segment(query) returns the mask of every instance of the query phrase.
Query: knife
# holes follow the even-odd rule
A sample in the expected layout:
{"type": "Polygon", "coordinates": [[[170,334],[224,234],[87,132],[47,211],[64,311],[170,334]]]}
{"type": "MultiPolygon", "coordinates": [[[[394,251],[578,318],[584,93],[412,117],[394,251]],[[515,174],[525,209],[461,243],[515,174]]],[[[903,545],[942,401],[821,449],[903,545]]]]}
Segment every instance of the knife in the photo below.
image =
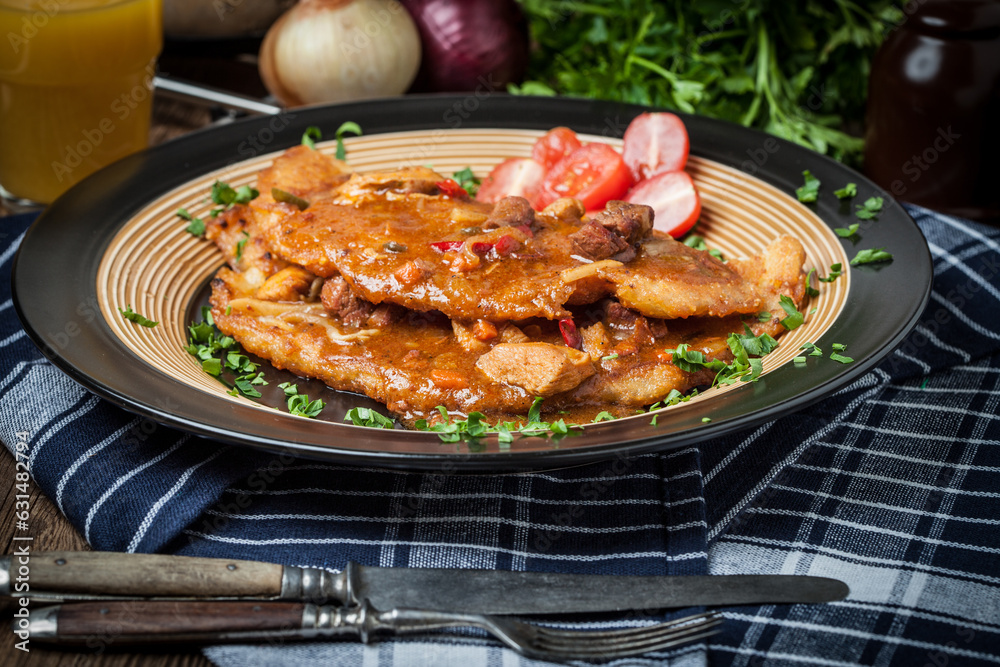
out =
{"type": "Polygon", "coordinates": [[[295,601],[319,604],[357,605],[366,599],[381,610],[400,607],[487,614],[552,614],[678,608],[676,607],[829,602],[845,598],[850,592],[845,583],[831,578],[794,575],[630,576],[457,569],[368,567],[349,562],[340,574],[321,569],[238,560],[108,552],[40,552],[31,554],[26,565],[20,556],[0,557],[0,594],[51,601],[134,599],[295,601]],[[30,589],[22,586],[21,567],[30,570],[30,589]]]}

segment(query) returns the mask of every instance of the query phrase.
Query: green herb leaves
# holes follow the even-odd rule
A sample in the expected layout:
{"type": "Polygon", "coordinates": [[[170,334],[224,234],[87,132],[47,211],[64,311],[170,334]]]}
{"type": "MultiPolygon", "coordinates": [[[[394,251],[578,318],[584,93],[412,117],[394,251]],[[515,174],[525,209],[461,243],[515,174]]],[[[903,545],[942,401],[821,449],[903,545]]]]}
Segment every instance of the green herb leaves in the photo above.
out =
{"type": "Polygon", "coordinates": [[[845,187],[834,191],[834,195],[839,199],[843,200],[852,198],[857,195],[857,184],[850,182],[845,185],[845,187]]]}
{"type": "Polygon", "coordinates": [[[804,179],[804,185],[796,189],[796,196],[800,202],[808,203],[817,202],[818,194],[821,183],[818,179],[813,176],[809,170],[805,170],[802,172],[804,179]]]}
{"type": "Polygon", "coordinates": [[[349,410],[345,416],[344,421],[351,421],[354,425],[375,428],[393,429],[395,424],[394,420],[370,408],[356,407],[349,410]]]}
{"type": "Polygon", "coordinates": [[[873,196],[868,199],[861,205],[857,205],[855,214],[858,219],[865,220],[876,219],[878,214],[882,211],[884,200],[880,197],[873,196]]]}
{"type": "Polygon", "coordinates": [[[459,171],[454,172],[452,177],[459,185],[463,189],[472,197],[475,197],[481,184],[481,180],[475,176],[470,167],[467,167],[459,171]]]}
{"type": "MultiPolygon", "coordinates": [[[[842,354],[846,349],[846,345],[838,343],[832,343],[832,351],[828,358],[843,364],[853,363],[854,359],[842,354]]],[[[808,351],[808,356],[813,357],[822,357],[823,353],[822,349],[814,343],[808,342],[799,347],[802,350],[808,351]]],[[[793,359],[795,366],[804,366],[807,362],[806,356],[798,356],[793,359]]]]}
{"type": "Polygon", "coordinates": [[[319,127],[315,126],[309,126],[302,135],[301,144],[307,146],[312,150],[316,150],[315,142],[322,138],[322,133],[319,127]]]}
{"type": "Polygon", "coordinates": [[[344,135],[349,133],[358,136],[362,135],[362,129],[356,122],[349,121],[341,124],[336,131],[335,135],[336,141],[336,158],[340,160],[346,160],[346,149],[343,140],[344,135]]]}
{"type": "Polygon", "coordinates": [[[152,328],[158,325],[158,322],[149,319],[138,313],[133,311],[130,305],[126,305],[125,309],[118,308],[118,310],[125,319],[147,328],[152,328]]]}
{"type": "MultiPolygon", "coordinates": [[[[212,186],[210,198],[213,203],[217,205],[209,213],[210,217],[214,219],[221,213],[237,204],[247,204],[259,195],[259,191],[247,185],[244,185],[234,189],[227,183],[217,180],[212,186]]],[[[174,214],[189,223],[185,230],[192,235],[200,237],[205,234],[205,223],[203,219],[194,217],[186,208],[180,208],[174,214]]]]}
{"type": "Polygon", "coordinates": [[[796,328],[804,323],[804,316],[797,308],[791,298],[785,295],[781,295],[779,299],[780,304],[787,316],[779,322],[787,329],[791,330],[796,328]]]}
{"type": "Polygon", "coordinates": [[[867,249],[859,251],[855,257],[849,263],[853,266],[876,263],[889,262],[893,261],[893,255],[889,253],[883,248],[875,248],[873,249],[867,249]]]}
{"type": "Polygon", "coordinates": [[[716,373],[712,386],[734,383],[738,381],[756,381],[764,369],[760,358],[777,348],[778,344],[774,338],[765,333],[755,336],[748,327],[744,324],[745,334],[732,333],[728,336],[727,343],[733,355],[733,361],[726,363],[719,359],[707,360],[702,352],[690,349],[687,344],[681,344],[675,349],[666,351],[671,354],[673,363],[683,370],[690,372],[698,372],[702,370],[709,370],[716,373]]]}
{"type": "Polygon", "coordinates": [[[695,234],[690,234],[683,241],[685,245],[696,250],[707,251],[709,254],[723,262],[727,261],[718,249],[710,248],[707,245],[703,237],[695,234]]]}

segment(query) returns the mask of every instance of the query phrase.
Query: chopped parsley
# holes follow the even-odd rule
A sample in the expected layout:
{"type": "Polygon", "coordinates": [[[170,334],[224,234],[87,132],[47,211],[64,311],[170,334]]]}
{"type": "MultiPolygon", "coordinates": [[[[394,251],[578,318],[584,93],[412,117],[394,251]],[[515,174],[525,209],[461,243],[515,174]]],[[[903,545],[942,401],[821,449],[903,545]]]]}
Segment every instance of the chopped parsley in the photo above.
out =
{"type": "Polygon", "coordinates": [[[702,352],[690,349],[687,344],[681,344],[675,349],[667,351],[672,355],[672,362],[682,370],[689,372],[698,372],[702,370],[710,370],[716,373],[712,386],[734,383],[738,381],[756,381],[763,371],[761,358],[775,349],[779,343],[766,332],[756,337],[745,324],[745,334],[732,333],[728,336],[727,343],[734,358],[728,364],[719,359],[707,360],[702,352]]]}
{"type": "Polygon", "coordinates": [[[835,263],[831,264],[828,276],[826,278],[818,277],[818,280],[821,282],[830,283],[843,274],[843,268],[841,263],[835,263]]]}
{"type": "Polygon", "coordinates": [[[374,428],[393,429],[395,424],[394,420],[370,408],[356,407],[349,410],[345,416],[344,421],[351,421],[354,425],[374,428]]]}
{"type": "Polygon", "coordinates": [[[249,238],[249,234],[245,231],[241,231],[242,237],[237,241],[236,248],[236,252],[235,256],[236,262],[240,262],[242,258],[243,252],[246,244],[249,238]]]}
{"type": "Polygon", "coordinates": [[[770,321],[772,318],[772,314],[768,311],[763,311],[759,313],[757,317],[758,321],[762,323],[770,321]]]}
{"type": "Polygon", "coordinates": [[[779,321],[786,329],[791,330],[796,328],[804,323],[804,316],[796,307],[791,298],[785,295],[781,295],[779,301],[782,308],[788,316],[779,321]]]}
{"type": "Polygon", "coordinates": [[[726,261],[724,257],[720,251],[716,249],[708,247],[703,237],[699,235],[691,234],[684,239],[684,244],[696,250],[706,251],[711,255],[724,262],[726,261]]]}
{"type": "Polygon", "coordinates": [[[796,189],[796,195],[799,201],[805,203],[809,203],[816,202],[818,197],[818,193],[821,183],[818,179],[813,176],[809,170],[804,170],[802,174],[804,178],[804,185],[796,189]]]}
{"type": "Polygon", "coordinates": [[[318,399],[310,401],[308,395],[298,393],[298,386],[290,382],[285,382],[278,385],[284,392],[287,399],[287,406],[290,413],[294,415],[310,418],[315,418],[324,408],[325,404],[322,400],[318,399]]]}
{"type": "Polygon", "coordinates": [[[606,411],[601,411],[592,421],[592,423],[598,423],[604,421],[612,421],[616,419],[610,412],[606,411]]]}
{"type": "Polygon", "coordinates": [[[814,343],[808,342],[803,344],[800,348],[800,350],[809,350],[809,356],[822,356],[822,351],[820,347],[814,343]]]}
{"type": "Polygon", "coordinates": [[[345,134],[350,133],[358,136],[362,135],[362,129],[357,123],[350,121],[341,124],[335,133],[336,143],[336,151],[335,155],[338,160],[346,160],[346,149],[343,142],[343,138],[345,134]]]}
{"type": "MultiPolygon", "coordinates": [[[[223,207],[225,211],[237,204],[247,204],[259,195],[259,191],[247,185],[234,189],[227,183],[221,181],[217,181],[212,185],[211,196],[212,202],[223,207]]],[[[214,209],[211,213],[212,217],[216,217],[220,211],[214,209]]]]}
{"type": "Polygon", "coordinates": [[[704,417],[701,419],[702,423],[709,423],[712,421],[711,418],[707,417],[704,417]]]}
{"type": "Polygon", "coordinates": [[[125,309],[118,308],[119,311],[124,318],[137,324],[144,327],[152,328],[158,325],[158,322],[151,320],[132,310],[131,305],[126,305],[125,309]]]}
{"type": "MultiPolygon", "coordinates": [[[[545,436],[552,435],[558,438],[568,435],[572,429],[579,428],[580,424],[567,424],[563,418],[553,422],[541,421],[541,411],[542,397],[536,397],[528,412],[526,421],[516,421],[499,422],[495,426],[483,421],[485,416],[480,412],[470,412],[466,419],[453,419],[448,413],[446,408],[442,406],[436,407],[442,418],[433,424],[425,419],[417,420],[414,425],[416,430],[436,433],[441,440],[446,443],[457,442],[464,439],[477,439],[489,433],[496,433],[502,446],[513,441],[513,434],[518,433],[524,436],[545,436]]],[[[614,419],[609,413],[607,418],[614,419]]]]}
{"type": "Polygon", "coordinates": [[[813,297],[819,296],[820,293],[818,289],[812,287],[812,276],[816,273],[816,269],[814,268],[808,272],[807,277],[805,283],[805,290],[808,296],[813,297]]]}
{"type": "Polygon", "coordinates": [[[614,353],[609,355],[608,355],[601,358],[602,361],[606,361],[615,360],[619,358],[619,354],[618,353],[614,353]]]}
{"type": "Polygon", "coordinates": [[[471,196],[475,196],[481,184],[481,180],[475,176],[470,167],[467,167],[452,174],[453,179],[471,196]]]}
{"type": "Polygon", "coordinates": [[[839,199],[850,199],[857,195],[857,184],[850,182],[845,185],[845,187],[834,191],[835,196],[839,199]]]}
{"type": "Polygon", "coordinates": [[[203,236],[205,232],[205,222],[200,218],[193,217],[184,207],[177,210],[176,215],[189,223],[185,230],[187,232],[197,237],[203,236]]]}
{"type": "Polygon", "coordinates": [[[832,352],[829,359],[845,364],[851,363],[855,360],[853,358],[840,354],[836,352],[832,352]]]}
{"type": "Polygon", "coordinates": [[[883,198],[873,196],[868,199],[861,205],[856,206],[857,210],[855,212],[856,217],[862,220],[876,219],[878,214],[881,212],[884,202],[883,198]]]}
{"type": "Polygon", "coordinates": [[[835,228],[834,231],[839,237],[844,238],[849,238],[854,237],[857,233],[860,227],[859,223],[855,223],[846,228],[835,228]]]}
{"type": "Polygon", "coordinates": [[[876,248],[872,249],[860,250],[853,260],[849,263],[853,266],[876,263],[889,262],[893,260],[892,254],[886,252],[884,248],[876,248]]]}
{"type": "Polygon", "coordinates": [[[312,150],[316,150],[315,142],[322,138],[322,133],[319,127],[315,126],[308,126],[306,129],[301,138],[301,144],[307,146],[312,150]]]}
{"type": "MultiPolygon", "coordinates": [[[[236,204],[246,204],[259,195],[257,190],[247,185],[234,189],[227,183],[217,180],[213,185],[211,191],[211,201],[217,206],[208,213],[213,219],[236,204]]],[[[199,237],[203,236],[205,232],[205,221],[201,218],[195,217],[185,208],[179,208],[174,215],[190,223],[184,230],[193,235],[199,237]]]]}

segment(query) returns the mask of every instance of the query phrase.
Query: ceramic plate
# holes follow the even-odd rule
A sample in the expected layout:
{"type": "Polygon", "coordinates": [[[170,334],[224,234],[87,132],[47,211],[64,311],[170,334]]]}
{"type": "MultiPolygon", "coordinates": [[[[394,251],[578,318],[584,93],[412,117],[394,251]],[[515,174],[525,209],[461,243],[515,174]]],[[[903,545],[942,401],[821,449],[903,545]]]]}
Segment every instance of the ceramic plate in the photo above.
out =
{"type": "MultiPolygon", "coordinates": [[[[806,247],[808,266],[824,276],[832,263],[847,264],[860,248],[885,247],[896,257],[892,263],[851,269],[809,302],[806,324],[782,336],[779,348],[766,357],[761,380],[708,390],[689,402],[660,411],[654,425],[649,414],[587,426],[579,433],[561,439],[517,438],[508,448],[491,437],[476,442],[444,443],[434,434],[358,427],[341,422],[349,407],[375,405],[370,399],[299,380],[305,392],[328,403],[318,421],[288,415],[276,384],[292,376],[269,368],[270,388],[258,402],[232,396],[185,351],[186,328],[204,302],[209,279],[223,262],[215,245],[188,235],[174,211],[183,206],[196,215],[208,213],[207,193],[217,178],[236,186],[254,182],[256,173],[315,124],[328,136],[345,120],[360,122],[366,135],[347,140],[348,161],[358,172],[428,164],[446,175],[470,165],[481,177],[504,158],[530,155],[531,145],[547,129],[562,124],[573,128],[586,139],[621,146],[621,133],[642,108],[584,100],[471,95],[413,97],[298,110],[198,132],[119,162],[85,180],[53,204],[26,234],[13,269],[16,308],[30,335],[52,361],[90,390],[130,410],[178,428],[225,441],[306,456],[413,468],[500,469],[556,466],[700,441],[801,409],[867,371],[894,348],[914,325],[929,295],[933,267],[922,235],[903,209],[888,199],[878,221],[862,223],[860,243],[839,238],[831,229],[855,223],[851,203],[839,202],[831,192],[849,182],[858,183],[857,203],[878,192],[877,186],[840,164],[798,146],[747,129],[699,117],[685,117],[693,152],[688,168],[702,196],[703,212],[697,231],[729,257],[753,255],[781,232],[796,236],[806,247]],[[792,362],[805,342],[815,342],[828,354],[834,342],[846,345],[851,365],[811,356],[803,367],[792,362]],[[806,168],[824,183],[818,203],[806,207],[793,196],[806,168]],[[149,330],[124,320],[117,311],[127,305],[161,324],[149,330]]],[[[330,142],[319,144],[319,150],[334,151],[330,142]]]]}

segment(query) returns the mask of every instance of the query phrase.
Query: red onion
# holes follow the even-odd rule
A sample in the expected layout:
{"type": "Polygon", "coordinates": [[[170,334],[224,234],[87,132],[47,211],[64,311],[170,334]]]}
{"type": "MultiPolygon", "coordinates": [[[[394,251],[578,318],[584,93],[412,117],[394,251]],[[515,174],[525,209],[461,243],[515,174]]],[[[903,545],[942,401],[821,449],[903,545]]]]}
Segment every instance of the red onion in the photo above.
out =
{"type": "Polygon", "coordinates": [[[418,26],[422,44],[422,62],[411,92],[505,91],[507,83],[521,81],[528,65],[529,45],[527,22],[515,0],[401,0],[418,26]]]}

